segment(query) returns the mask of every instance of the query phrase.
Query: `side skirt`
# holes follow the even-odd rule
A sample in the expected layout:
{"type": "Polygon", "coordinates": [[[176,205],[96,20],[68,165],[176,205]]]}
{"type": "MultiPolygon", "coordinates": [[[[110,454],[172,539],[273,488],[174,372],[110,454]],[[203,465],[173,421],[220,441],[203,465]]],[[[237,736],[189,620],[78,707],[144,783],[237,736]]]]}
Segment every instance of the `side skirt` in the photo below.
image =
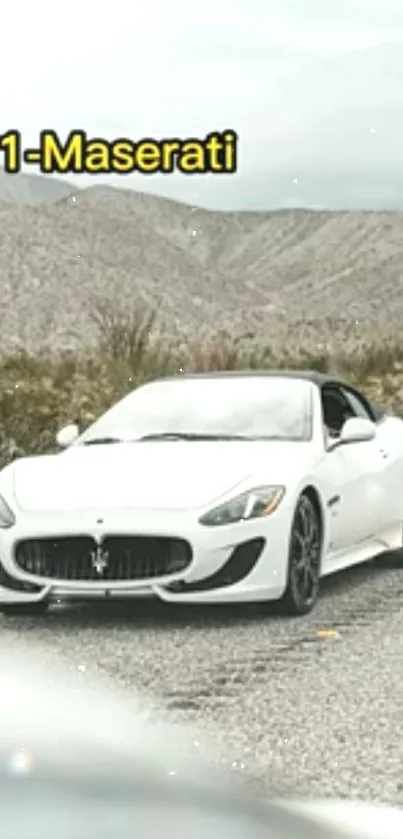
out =
{"type": "Polygon", "coordinates": [[[401,521],[386,528],[380,533],[364,541],[354,545],[347,549],[335,552],[331,552],[324,556],[322,566],[322,577],[327,576],[331,574],[370,560],[387,552],[400,549],[402,546],[403,527],[401,521]]]}

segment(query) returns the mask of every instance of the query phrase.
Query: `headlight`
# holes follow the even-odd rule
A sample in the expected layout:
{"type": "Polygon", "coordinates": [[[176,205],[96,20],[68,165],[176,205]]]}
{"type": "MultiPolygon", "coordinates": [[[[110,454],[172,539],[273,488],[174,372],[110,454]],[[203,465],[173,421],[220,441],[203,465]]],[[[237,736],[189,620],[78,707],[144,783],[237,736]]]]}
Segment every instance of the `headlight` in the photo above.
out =
{"type": "Polygon", "coordinates": [[[0,494],[0,529],[5,529],[9,528],[14,525],[16,520],[15,515],[2,496],[0,494]]]}
{"type": "Polygon", "coordinates": [[[285,488],[280,486],[270,486],[268,487],[259,487],[248,491],[216,507],[205,514],[199,520],[200,525],[213,526],[230,524],[255,518],[266,517],[275,511],[280,503],[285,493],[285,488]]]}

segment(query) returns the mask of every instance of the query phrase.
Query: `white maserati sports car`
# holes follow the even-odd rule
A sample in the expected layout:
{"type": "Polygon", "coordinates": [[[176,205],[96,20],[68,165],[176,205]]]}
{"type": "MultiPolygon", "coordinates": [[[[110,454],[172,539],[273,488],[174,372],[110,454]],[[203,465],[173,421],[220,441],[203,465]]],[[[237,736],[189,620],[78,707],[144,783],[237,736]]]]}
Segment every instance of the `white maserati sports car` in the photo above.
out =
{"type": "Polygon", "coordinates": [[[249,372],[180,375],[143,384],[118,402],[81,434],[76,424],[64,427],[57,436],[60,452],[15,460],[0,471],[0,610],[6,614],[35,613],[45,610],[53,600],[123,597],[153,597],[169,603],[226,604],[280,600],[292,614],[306,614],[315,605],[321,577],[402,546],[403,496],[403,421],[372,404],[362,393],[334,378],[312,372],[249,372]]]}

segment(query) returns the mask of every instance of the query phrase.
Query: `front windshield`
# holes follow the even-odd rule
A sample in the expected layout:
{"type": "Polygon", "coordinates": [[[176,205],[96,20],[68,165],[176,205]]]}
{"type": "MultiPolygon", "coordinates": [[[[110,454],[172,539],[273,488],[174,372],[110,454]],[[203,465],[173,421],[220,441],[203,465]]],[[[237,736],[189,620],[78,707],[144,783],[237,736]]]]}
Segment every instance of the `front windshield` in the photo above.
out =
{"type": "Polygon", "coordinates": [[[252,376],[248,377],[195,378],[160,381],[145,385],[131,393],[109,410],[81,436],[79,443],[111,438],[138,439],[147,435],[170,434],[184,434],[256,438],[272,438],[282,440],[309,440],[311,429],[310,400],[310,386],[307,381],[289,378],[252,376]]]}

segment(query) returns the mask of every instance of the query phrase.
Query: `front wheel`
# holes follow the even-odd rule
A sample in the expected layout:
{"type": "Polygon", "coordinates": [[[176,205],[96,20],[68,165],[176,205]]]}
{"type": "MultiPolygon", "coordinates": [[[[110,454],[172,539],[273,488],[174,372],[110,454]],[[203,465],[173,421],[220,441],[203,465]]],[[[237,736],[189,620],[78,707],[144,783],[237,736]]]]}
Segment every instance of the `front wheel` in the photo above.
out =
{"type": "Polygon", "coordinates": [[[319,513],[313,501],[307,493],[303,493],[298,500],[294,513],[291,530],[288,558],[288,573],[287,588],[282,600],[282,605],[288,614],[297,615],[303,615],[309,613],[315,605],[319,591],[322,543],[321,522],[319,513]]]}
{"type": "Polygon", "coordinates": [[[16,616],[16,617],[23,616],[29,617],[30,616],[39,616],[45,614],[48,609],[48,604],[45,602],[39,601],[41,602],[29,603],[7,604],[0,604],[0,614],[11,617],[16,616]]]}

